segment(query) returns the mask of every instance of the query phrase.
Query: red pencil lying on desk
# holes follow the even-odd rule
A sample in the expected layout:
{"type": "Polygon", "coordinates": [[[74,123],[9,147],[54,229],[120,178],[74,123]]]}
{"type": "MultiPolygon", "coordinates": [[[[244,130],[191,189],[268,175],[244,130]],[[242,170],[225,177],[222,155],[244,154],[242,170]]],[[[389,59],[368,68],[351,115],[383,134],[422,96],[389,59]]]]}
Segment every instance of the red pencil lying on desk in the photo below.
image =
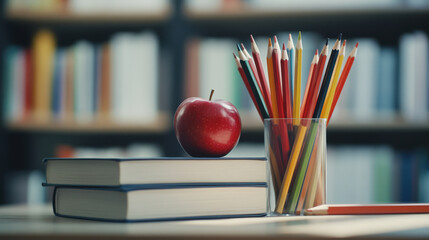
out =
{"type": "Polygon", "coordinates": [[[308,209],[305,213],[307,215],[345,215],[368,214],[402,214],[425,213],[429,213],[429,204],[421,204],[417,203],[415,204],[342,204],[322,205],[308,209]]]}

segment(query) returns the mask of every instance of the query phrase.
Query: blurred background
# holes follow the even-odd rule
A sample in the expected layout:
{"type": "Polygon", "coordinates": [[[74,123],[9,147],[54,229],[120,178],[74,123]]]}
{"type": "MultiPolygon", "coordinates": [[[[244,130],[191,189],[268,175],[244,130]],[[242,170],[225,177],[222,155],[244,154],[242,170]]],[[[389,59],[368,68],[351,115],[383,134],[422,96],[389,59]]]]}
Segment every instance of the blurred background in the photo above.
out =
{"type": "Polygon", "coordinates": [[[254,36],[264,60],[266,56],[268,38],[276,34],[281,44],[286,41],[290,32],[296,44],[298,31],[302,31],[304,51],[302,81],[304,91],[311,60],[316,49],[320,51],[327,38],[331,38],[330,47],[340,32],[347,41],[346,58],[354,45],[359,42],[358,54],[328,129],[328,203],[343,203],[429,202],[429,105],[428,62],[429,0],[327,0],[323,1],[279,0],[156,0],[2,0],[0,24],[0,75],[1,87],[0,102],[1,114],[0,137],[0,204],[50,202],[50,192],[40,186],[44,179],[42,159],[46,157],[137,157],[184,156],[173,132],[173,116],[176,108],[186,97],[197,96],[208,98],[211,87],[215,89],[214,98],[231,101],[239,110],[242,120],[242,135],[238,145],[229,156],[264,156],[263,126],[241,80],[231,53],[235,51],[235,44],[243,43],[250,52],[250,33],[254,36]]]}

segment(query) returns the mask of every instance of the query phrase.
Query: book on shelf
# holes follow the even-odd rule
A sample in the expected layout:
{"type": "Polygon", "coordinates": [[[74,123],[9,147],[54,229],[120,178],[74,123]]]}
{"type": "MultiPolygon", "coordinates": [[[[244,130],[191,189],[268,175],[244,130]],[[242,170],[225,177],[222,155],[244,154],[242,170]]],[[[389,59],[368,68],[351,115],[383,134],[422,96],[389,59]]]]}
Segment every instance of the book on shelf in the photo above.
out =
{"type": "Polygon", "coordinates": [[[158,119],[160,112],[158,88],[160,84],[158,71],[159,61],[159,44],[157,38],[153,32],[130,33],[117,33],[108,42],[101,45],[81,40],[70,46],[56,47],[55,35],[47,30],[42,30],[36,33],[31,50],[16,46],[8,46],[4,54],[5,60],[5,94],[4,99],[5,119],[9,122],[22,122],[33,120],[40,122],[54,122],[58,123],[71,122],[81,123],[102,122],[110,122],[120,124],[136,124],[141,125],[153,123],[158,119]]]}
{"type": "Polygon", "coordinates": [[[48,158],[43,160],[46,167],[46,184],[51,185],[106,186],[114,186],[134,184],[162,184],[176,183],[197,185],[202,183],[214,185],[218,183],[239,182],[255,183],[267,182],[267,162],[265,158],[190,158],[184,157],[166,158],[159,158],[48,158]]]}
{"type": "Polygon", "coordinates": [[[97,220],[126,222],[143,221],[176,220],[218,218],[259,216],[266,216],[267,202],[267,183],[230,183],[226,184],[191,186],[176,185],[172,184],[147,186],[143,185],[123,186],[116,188],[88,188],[56,187],[54,191],[54,199],[53,204],[54,214],[58,216],[97,220]]]}
{"type": "Polygon", "coordinates": [[[423,32],[419,31],[414,33],[404,34],[399,41],[399,50],[401,58],[399,69],[400,70],[399,95],[399,107],[404,119],[410,122],[422,122],[427,121],[429,115],[428,112],[428,91],[429,91],[427,82],[428,72],[428,43],[428,36],[423,32]]]}
{"type": "Polygon", "coordinates": [[[156,1],[146,0],[96,0],[89,1],[83,0],[34,0],[30,1],[22,0],[8,0],[6,5],[7,11],[12,12],[35,13],[54,13],[58,14],[69,13],[77,15],[81,14],[145,14],[157,12],[162,13],[168,9],[170,2],[169,0],[160,0],[156,1]]]}
{"type": "Polygon", "coordinates": [[[427,188],[429,172],[428,165],[429,154],[427,149],[419,148],[412,150],[396,150],[388,146],[379,146],[375,147],[365,146],[351,146],[333,147],[328,147],[327,168],[327,202],[331,204],[367,204],[390,203],[412,203],[416,202],[421,203],[428,202],[429,192],[427,188]]]}

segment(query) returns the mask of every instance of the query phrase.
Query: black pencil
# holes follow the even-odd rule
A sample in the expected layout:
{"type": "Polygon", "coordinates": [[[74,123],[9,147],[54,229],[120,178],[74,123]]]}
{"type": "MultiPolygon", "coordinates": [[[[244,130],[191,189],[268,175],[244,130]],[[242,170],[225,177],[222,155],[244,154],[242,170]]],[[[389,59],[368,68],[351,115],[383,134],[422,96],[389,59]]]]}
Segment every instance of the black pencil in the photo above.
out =
{"type": "Polygon", "coordinates": [[[342,34],[340,33],[333,47],[327,66],[323,80],[319,93],[314,111],[313,116],[313,118],[319,118],[322,110],[327,93],[332,75],[335,67],[336,59],[337,59],[341,43],[341,40],[342,34]]]}

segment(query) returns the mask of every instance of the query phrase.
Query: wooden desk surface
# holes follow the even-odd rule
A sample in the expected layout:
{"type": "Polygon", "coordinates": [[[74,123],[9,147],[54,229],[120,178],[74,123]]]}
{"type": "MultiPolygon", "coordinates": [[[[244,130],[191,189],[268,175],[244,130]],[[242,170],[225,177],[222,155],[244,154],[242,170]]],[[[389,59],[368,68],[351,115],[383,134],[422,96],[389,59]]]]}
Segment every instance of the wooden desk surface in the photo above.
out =
{"type": "Polygon", "coordinates": [[[381,239],[392,238],[396,239],[429,238],[429,214],[401,215],[343,216],[310,216],[278,217],[245,218],[214,220],[178,221],[162,222],[138,223],[110,223],[54,217],[51,206],[0,206],[0,239],[22,239],[26,238],[37,239],[197,239],[201,238],[208,239],[319,239],[341,238],[362,239],[381,239]]]}

